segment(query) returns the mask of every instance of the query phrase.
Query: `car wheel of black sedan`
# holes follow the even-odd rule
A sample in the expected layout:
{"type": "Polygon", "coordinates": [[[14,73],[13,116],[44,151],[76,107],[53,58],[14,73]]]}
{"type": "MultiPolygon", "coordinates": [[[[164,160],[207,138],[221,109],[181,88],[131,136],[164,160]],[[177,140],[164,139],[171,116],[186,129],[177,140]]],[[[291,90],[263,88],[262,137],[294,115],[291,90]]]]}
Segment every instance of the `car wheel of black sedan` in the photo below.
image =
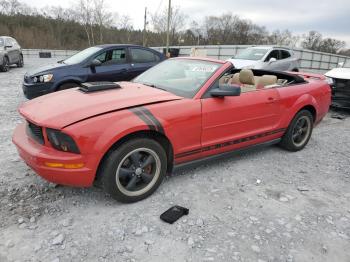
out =
{"type": "Polygon", "coordinates": [[[17,67],[19,67],[20,68],[24,66],[23,54],[22,56],[21,54],[18,62],[17,65],[16,63],[17,67]]]}
{"type": "Polygon", "coordinates": [[[156,141],[146,138],[136,138],[128,141],[124,143],[108,155],[103,164],[101,172],[102,174],[102,185],[105,191],[111,195],[115,199],[121,202],[129,203],[141,200],[149,196],[158,188],[166,174],[167,166],[167,159],[166,154],[162,146],[156,141]]]}
{"type": "Polygon", "coordinates": [[[9,61],[7,57],[5,56],[4,55],[2,65],[0,66],[0,70],[3,72],[7,72],[9,69],[9,61]]]}
{"type": "Polygon", "coordinates": [[[280,144],[282,147],[290,151],[298,151],[304,148],[307,144],[311,136],[313,128],[313,117],[309,110],[303,110],[298,112],[291,122],[285,134],[284,135],[280,144]]]}

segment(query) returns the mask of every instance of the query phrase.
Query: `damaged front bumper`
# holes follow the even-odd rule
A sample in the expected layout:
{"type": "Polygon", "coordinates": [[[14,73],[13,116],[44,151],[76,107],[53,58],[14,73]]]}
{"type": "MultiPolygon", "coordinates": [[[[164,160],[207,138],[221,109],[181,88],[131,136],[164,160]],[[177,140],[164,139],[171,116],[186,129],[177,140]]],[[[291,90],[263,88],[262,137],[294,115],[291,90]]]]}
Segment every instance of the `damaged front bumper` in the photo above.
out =
{"type": "Polygon", "coordinates": [[[334,81],[332,88],[332,105],[333,107],[344,108],[350,109],[350,79],[333,79],[334,81]]]}

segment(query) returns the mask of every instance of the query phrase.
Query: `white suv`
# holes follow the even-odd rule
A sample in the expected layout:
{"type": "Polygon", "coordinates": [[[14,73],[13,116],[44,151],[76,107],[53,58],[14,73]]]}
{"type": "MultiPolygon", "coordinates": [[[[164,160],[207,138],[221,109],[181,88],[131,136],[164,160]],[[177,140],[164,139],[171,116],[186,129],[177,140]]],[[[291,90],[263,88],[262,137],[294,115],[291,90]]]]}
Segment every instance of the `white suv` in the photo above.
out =
{"type": "Polygon", "coordinates": [[[250,47],[245,49],[235,56],[227,60],[232,62],[235,67],[239,69],[243,68],[246,69],[263,69],[267,70],[288,71],[299,71],[299,60],[294,54],[292,50],[285,48],[277,47],[259,46],[254,47],[250,47]]]}

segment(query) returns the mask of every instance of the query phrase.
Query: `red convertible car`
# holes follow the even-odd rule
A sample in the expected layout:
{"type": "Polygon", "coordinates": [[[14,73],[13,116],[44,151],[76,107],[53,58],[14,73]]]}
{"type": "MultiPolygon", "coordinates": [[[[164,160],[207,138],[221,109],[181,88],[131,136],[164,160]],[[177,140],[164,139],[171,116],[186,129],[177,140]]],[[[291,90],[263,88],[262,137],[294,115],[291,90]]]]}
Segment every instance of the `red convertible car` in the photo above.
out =
{"type": "Polygon", "coordinates": [[[122,202],[134,202],[145,198],[155,191],[166,174],[171,172],[174,166],[181,164],[259,145],[278,143],[284,148],[291,151],[301,150],[309,141],[313,128],[327,113],[331,100],[331,89],[322,76],[297,73],[276,72],[260,70],[235,69],[232,63],[217,60],[200,58],[176,58],[165,61],[143,73],[131,82],[118,82],[112,90],[102,85],[89,90],[77,88],[43,96],[23,104],[18,111],[26,120],[15,129],[13,136],[13,142],[17,147],[19,154],[30,167],[45,179],[59,184],[86,187],[98,180],[111,196],[122,202]]]}

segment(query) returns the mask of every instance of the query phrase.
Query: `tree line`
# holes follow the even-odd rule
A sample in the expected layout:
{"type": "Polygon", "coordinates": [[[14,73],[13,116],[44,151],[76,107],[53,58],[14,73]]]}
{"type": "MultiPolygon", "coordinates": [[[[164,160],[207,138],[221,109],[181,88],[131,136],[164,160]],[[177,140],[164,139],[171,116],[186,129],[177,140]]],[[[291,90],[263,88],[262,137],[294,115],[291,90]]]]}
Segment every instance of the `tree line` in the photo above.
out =
{"type": "MultiPolygon", "coordinates": [[[[17,0],[0,0],[0,35],[10,35],[17,39],[23,48],[74,49],[83,49],[89,46],[106,43],[128,43],[151,46],[164,46],[166,42],[167,16],[168,10],[164,8],[148,15],[149,19],[145,31],[134,28],[131,17],[109,11],[105,0],[76,0],[70,8],[54,7],[43,8],[45,11],[38,10],[17,0]]],[[[350,50],[344,50],[345,42],[331,38],[323,38],[322,33],[311,31],[304,35],[295,35],[289,30],[278,30],[270,32],[263,26],[258,25],[249,20],[240,17],[231,13],[225,13],[219,16],[207,16],[201,21],[189,21],[189,17],[177,6],[171,8],[170,31],[170,45],[228,45],[232,44],[251,45],[279,45],[304,48],[317,51],[350,55],[350,50]]]]}

